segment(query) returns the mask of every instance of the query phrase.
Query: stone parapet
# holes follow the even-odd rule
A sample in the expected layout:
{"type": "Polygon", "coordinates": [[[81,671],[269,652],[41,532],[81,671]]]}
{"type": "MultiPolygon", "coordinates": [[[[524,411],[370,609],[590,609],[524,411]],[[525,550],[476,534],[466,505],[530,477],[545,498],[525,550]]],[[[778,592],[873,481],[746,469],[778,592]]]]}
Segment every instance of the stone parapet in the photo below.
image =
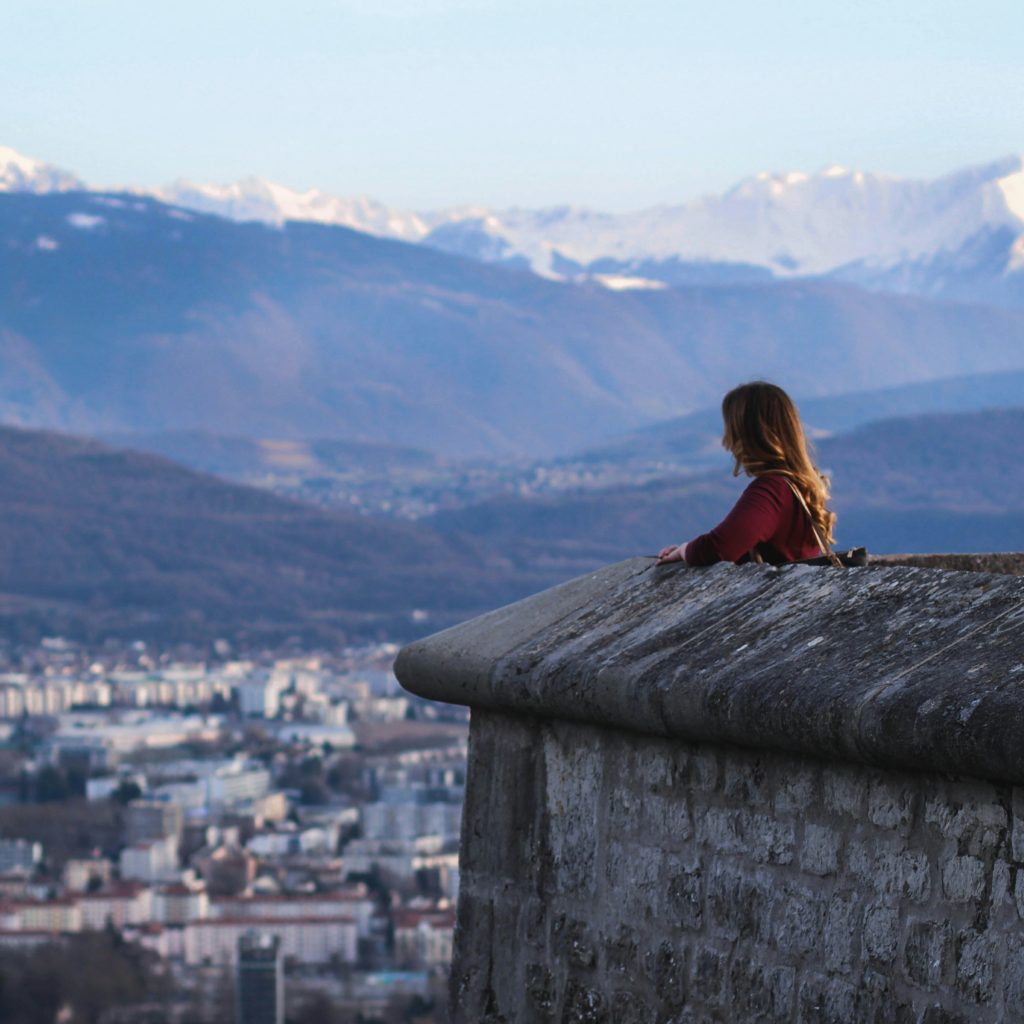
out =
{"type": "Polygon", "coordinates": [[[747,566],[694,570],[634,558],[409,646],[395,668],[404,686],[423,696],[473,707],[460,888],[451,1009],[456,1022],[646,1022],[946,1024],[1024,1020],[1024,787],[1024,578],[921,567],[875,565],[860,569],[747,566]]]}
{"type": "Polygon", "coordinates": [[[395,670],[404,686],[420,696],[474,707],[599,724],[693,741],[720,742],[895,767],[968,774],[995,780],[1024,781],[1024,578],[908,567],[822,568],[717,565],[708,569],[655,567],[651,559],[636,558],[583,577],[408,646],[400,654],[395,670]]]}

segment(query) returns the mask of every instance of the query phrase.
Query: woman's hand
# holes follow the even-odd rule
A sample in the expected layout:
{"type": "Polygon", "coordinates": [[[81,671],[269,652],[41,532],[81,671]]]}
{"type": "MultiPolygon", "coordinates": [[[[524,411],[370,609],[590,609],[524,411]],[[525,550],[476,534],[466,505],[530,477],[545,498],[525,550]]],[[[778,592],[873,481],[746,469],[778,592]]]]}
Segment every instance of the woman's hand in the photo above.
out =
{"type": "Polygon", "coordinates": [[[660,553],[656,565],[661,565],[677,561],[681,561],[685,562],[688,543],[678,545],[671,545],[665,548],[660,553]]]}

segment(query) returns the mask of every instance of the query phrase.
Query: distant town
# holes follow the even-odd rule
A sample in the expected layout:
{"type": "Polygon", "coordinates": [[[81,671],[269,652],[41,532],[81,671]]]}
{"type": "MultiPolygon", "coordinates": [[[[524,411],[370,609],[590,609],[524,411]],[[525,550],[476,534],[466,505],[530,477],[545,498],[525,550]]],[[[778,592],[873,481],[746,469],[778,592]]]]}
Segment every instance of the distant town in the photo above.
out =
{"type": "Polygon", "coordinates": [[[235,1016],[253,967],[270,961],[283,980],[281,1015],[298,1024],[356,1021],[442,1021],[459,883],[458,843],[466,773],[468,712],[405,695],[391,671],[397,644],[370,644],[330,654],[287,651],[236,652],[219,640],[201,661],[143,644],[110,641],[97,649],[52,636],[31,647],[0,649],[0,973],[31,995],[32,964],[95,961],[106,978],[135,979],[104,999],[104,1021],[215,1021],[235,1016]]]}

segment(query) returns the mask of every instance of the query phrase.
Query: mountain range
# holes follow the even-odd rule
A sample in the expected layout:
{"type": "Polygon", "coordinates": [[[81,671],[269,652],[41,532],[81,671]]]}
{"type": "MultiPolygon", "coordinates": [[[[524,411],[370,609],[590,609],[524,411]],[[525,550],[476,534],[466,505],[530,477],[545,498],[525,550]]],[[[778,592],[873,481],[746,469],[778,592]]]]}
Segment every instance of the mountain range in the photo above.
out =
{"type": "MultiPolygon", "coordinates": [[[[637,486],[620,486],[531,497],[500,496],[409,523],[319,508],[187,469],[166,459],[57,433],[0,427],[0,636],[26,640],[53,633],[96,640],[109,636],[202,642],[221,636],[255,645],[296,635],[310,645],[377,636],[404,640],[461,620],[630,555],[648,553],[708,530],[724,515],[744,485],[721,468],[685,476],[668,476],[637,486]]],[[[1024,408],[884,420],[820,442],[819,461],[832,475],[841,544],[866,544],[873,553],[1012,550],[1024,548],[1024,408]]]]}
{"type": "MultiPolygon", "coordinates": [[[[1024,157],[1012,156],[929,180],[914,180],[834,166],[818,172],[757,173],[722,194],[626,214],[612,214],[569,205],[537,210],[465,206],[421,212],[392,208],[374,199],[331,196],[315,188],[300,192],[255,176],[229,185],[210,185],[181,180],[161,188],[135,189],[171,204],[240,221],[258,221],[279,226],[295,220],[345,226],[382,237],[419,243],[473,259],[522,267],[558,279],[588,277],[610,288],[746,282],[827,276],[879,290],[973,302],[1024,303],[1024,157]]],[[[74,175],[0,148],[0,190],[48,191],[82,186],[74,175]]]]}
{"type": "Polygon", "coordinates": [[[755,374],[772,377],[798,395],[810,397],[961,375],[1024,369],[1024,309],[940,303],[820,280],[616,291],[590,282],[561,282],[331,225],[289,220],[280,228],[191,212],[144,196],[67,191],[0,193],[0,421],[86,433],[190,431],[286,440],[321,438],[387,442],[457,458],[519,453],[537,457],[577,451],[639,427],[714,404],[728,387],[755,374]]]}
{"type": "Polygon", "coordinates": [[[77,636],[132,635],[195,640],[244,631],[251,637],[298,634],[313,642],[343,642],[346,636],[407,636],[435,629],[518,598],[558,581],[552,571],[518,571],[507,558],[470,537],[440,535],[429,527],[363,516],[286,500],[263,490],[229,483],[152,455],[110,448],[95,441],[52,432],[0,427],[0,634],[22,636],[39,630],[77,636]]]}
{"type": "MultiPolygon", "coordinates": [[[[1024,551],[1024,407],[886,419],[818,442],[818,462],[833,480],[831,507],[838,513],[837,540],[841,546],[866,546],[873,553],[1024,551]]],[[[670,473],[645,483],[528,497],[501,495],[466,507],[439,512],[421,521],[444,535],[467,535],[508,557],[520,572],[558,565],[571,577],[636,553],[655,553],[668,543],[679,543],[711,529],[724,517],[748,480],[734,478],[723,466],[681,477],[670,473]]],[[[680,433],[681,444],[688,444],[688,434],[680,433]]]]}

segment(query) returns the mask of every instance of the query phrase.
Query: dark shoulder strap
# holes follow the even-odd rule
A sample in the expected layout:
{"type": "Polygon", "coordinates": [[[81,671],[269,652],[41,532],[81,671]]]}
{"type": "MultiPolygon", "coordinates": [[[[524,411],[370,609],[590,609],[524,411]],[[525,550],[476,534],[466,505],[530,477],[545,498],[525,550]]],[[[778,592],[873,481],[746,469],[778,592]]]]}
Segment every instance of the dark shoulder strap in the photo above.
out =
{"type": "Polygon", "coordinates": [[[819,529],[802,494],[790,478],[781,474],[777,474],[783,477],[793,493],[797,501],[807,517],[816,541],[822,554],[827,557],[832,567],[845,568],[842,562],[832,549],[819,529]]]}

